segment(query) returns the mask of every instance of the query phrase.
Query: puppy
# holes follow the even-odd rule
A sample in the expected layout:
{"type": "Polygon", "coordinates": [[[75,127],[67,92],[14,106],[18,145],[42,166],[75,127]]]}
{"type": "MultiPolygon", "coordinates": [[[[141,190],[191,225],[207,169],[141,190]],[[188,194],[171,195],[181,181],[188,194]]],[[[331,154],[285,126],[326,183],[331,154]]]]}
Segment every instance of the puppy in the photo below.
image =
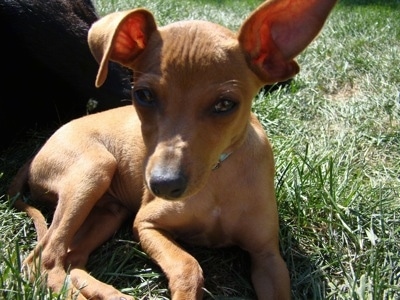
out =
{"type": "Polygon", "coordinates": [[[114,288],[93,278],[84,269],[91,252],[111,237],[124,221],[133,216],[133,234],[143,249],[164,271],[168,279],[171,299],[201,299],[203,295],[203,274],[199,263],[181,247],[180,241],[210,247],[237,245],[250,253],[252,281],[258,299],[290,299],[290,283],[288,271],[279,251],[277,206],[274,193],[274,162],[272,150],[262,126],[251,112],[252,100],[262,86],[291,78],[300,70],[294,59],[317,35],[335,4],[335,0],[271,0],[262,4],[245,20],[237,34],[219,25],[203,21],[188,21],[178,22],[158,28],[150,11],[137,9],[112,13],[95,22],[89,32],[89,46],[100,66],[95,85],[101,86],[106,79],[110,60],[134,70],[133,105],[115,109],[77,119],[60,128],[47,142],[35,157],[21,169],[10,189],[10,196],[17,196],[28,181],[32,198],[47,201],[56,207],[51,225],[48,229],[41,212],[17,199],[17,208],[27,211],[34,220],[38,233],[38,243],[24,264],[34,272],[39,270],[47,275],[47,285],[55,291],[61,290],[69,271],[69,296],[77,295],[78,299],[132,299],[114,288]]]}

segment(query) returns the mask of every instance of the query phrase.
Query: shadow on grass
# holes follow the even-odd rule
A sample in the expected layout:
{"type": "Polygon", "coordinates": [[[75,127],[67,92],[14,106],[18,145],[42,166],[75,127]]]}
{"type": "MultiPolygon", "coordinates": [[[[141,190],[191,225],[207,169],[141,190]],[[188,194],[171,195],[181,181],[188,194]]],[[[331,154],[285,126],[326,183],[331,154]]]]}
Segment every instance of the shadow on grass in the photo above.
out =
{"type": "Polygon", "coordinates": [[[320,268],[305,251],[301,247],[295,232],[291,232],[292,228],[284,224],[280,224],[281,230],[281,245],[283,258],[286,262],[290,275],[292,295],[292,299],[324,299],[326,295],[326,281],[325,283],[323,272],[320,268]]]}

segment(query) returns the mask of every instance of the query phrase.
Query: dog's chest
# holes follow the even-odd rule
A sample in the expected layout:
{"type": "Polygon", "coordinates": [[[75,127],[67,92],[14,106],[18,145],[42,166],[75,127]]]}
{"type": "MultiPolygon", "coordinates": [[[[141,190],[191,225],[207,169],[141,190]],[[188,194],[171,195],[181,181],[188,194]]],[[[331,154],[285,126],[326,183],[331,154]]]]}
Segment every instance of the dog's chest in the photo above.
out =
{"type": "Polygon", "coordinates": [[[228,209],[220,206],[216,206],[209,209],[203,209],[205,210],[197,209],[187,213],[191,215],[191,217],[187,219],[189,220],[184,226],[180,226],[174,229],[175,234],[177,239],[193,245],[212,247],[222,247],[234,244],[234,232],[237,225],[238,215],[229,217],[231,214],[228,209]]]}

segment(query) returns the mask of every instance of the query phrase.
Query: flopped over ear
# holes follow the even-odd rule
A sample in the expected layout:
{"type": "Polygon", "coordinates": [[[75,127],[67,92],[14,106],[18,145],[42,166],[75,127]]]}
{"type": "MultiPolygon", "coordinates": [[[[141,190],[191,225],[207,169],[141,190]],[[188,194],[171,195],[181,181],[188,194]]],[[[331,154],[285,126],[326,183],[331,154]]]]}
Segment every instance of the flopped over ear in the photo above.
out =
{"type": "Polygon", "coordinates": [[[242,48],[245,52],[250,66],[265,83],[272,83],[289,79],[299,72],[299,66],[293,59],[306,48],[319,33],[337,0],[269,0],[264,3],[253,12],[243,24],[239,32],[239,42],[242,48]]]}
{"type": "Polygon", "coordinates": [[[96,80],[96,87],[102,86],[107,76],[109,59],[123,65],[127,65],[131,61],[139,54],[141,53],[146,46],[149,39],[152,34],[157,28],[153,15],[148,11],[144,9],[136,9],[132,10],[112,13],[105,16],[92,24],[88,34],[88,41],[90,49],[94,57],[99,63],[99,69],[96,80]]]}

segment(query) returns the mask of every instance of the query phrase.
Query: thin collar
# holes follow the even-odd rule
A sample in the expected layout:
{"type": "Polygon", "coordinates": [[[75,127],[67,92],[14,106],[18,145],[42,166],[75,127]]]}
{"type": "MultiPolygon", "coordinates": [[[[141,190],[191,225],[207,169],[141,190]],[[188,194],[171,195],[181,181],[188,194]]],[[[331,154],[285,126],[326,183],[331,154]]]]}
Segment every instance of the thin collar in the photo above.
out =
{"type": "Polygon", "coordinates": [[[218,162],[213,166],[212,170],[216,170],[216,169],[220,168],[221,165],[223,161],[224,161],[233,153],[231,152],[229,153],[222,153],[219,158],[218,162]]]}

